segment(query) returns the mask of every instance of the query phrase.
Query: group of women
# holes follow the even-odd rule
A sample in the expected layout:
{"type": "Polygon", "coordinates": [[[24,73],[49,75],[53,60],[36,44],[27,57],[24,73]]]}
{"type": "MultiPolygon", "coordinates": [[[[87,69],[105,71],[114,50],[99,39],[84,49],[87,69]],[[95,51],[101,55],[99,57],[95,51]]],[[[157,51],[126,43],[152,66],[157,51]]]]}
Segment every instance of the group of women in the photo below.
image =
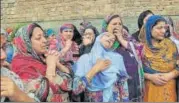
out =
{"type": "Polygon", "coordinates": [[[179,82],[177,78],[179,77],[179,27],[179,23],[174,23],[171,18],[166,18],[154,14],[152,11],[148,10],[141,13],[138,20],[138,24],[139,30],[133,34],[130,35],[127,27],[123,25],[122,18],[117,14],[109,15],[103,20],[102,27],[102,31],[100,32],[89,22],[82,22],[80,25],[80,33],[75,25],[69,23],[61,26],[56,35],[52,29],[44,30],[38,23],[32,23],[19,28],[13,39],[13,53],[12,62],[7,62],[6,57],[11,54],[6,52],[8,33],[1,28],[1,101],[30,102],[109,102],[176,102],[179,97],[179,82]]]}

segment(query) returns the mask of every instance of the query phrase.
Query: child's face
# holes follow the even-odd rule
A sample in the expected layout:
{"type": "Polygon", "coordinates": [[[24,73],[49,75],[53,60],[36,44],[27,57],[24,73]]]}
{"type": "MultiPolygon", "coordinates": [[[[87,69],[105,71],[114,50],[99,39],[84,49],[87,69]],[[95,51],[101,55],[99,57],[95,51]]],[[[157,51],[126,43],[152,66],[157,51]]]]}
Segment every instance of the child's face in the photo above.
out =
{"type": "Polygon", "coordinates": [[[48,37],[48,41],[50,41],[57,38],[56,37],[53,33],[53,35],[51,35],[48,37]]]}

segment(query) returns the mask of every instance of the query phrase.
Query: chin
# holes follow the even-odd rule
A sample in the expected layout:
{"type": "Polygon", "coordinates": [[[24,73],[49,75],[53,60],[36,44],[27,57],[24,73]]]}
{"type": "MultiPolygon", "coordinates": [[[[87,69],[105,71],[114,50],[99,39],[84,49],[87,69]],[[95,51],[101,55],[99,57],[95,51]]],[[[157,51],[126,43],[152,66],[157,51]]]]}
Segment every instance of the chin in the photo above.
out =
{"type": "Polygon", "coordinates": [[[163,37],[161,38],[158,39],[161,40],[166,39],[163,37]]]}

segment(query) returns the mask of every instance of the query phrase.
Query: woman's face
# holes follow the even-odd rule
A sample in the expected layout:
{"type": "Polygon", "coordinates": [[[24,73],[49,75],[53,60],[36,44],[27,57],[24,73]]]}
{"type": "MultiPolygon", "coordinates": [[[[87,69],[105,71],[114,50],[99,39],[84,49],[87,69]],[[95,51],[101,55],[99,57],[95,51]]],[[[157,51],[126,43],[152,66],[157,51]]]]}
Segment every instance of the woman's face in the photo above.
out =
{"type": "Polygon", "coordinates": [[[48,41],[50,41],[54,39],[56,39],[56,37],[54,33],[52,36],[51,34],[48,38],[48,41]]]}
{"type": "Polygon", "coordinates": [[[5,53],[6,47],[6,40],[5,35],[0,35],[1,41],[0,40],[1,50],[1,54],[0,52],[1,56],[0,54],[1,61],[0,59],[1,65],[2,66],[6,59],[6,51],[5,53]]]}
{"type": "Polygon", "coordinates": [[[61,34],[65,40],[72,40],[74,34],[73,29],[66,29],[64,30],[63,30],[61,34]]]}
{"type": "Polygon", "coordinates": [[[123,26],[122,28],[122,22],[120,18],[121,17],[117,17],[117,18],[112,19],[109,23],[107,27],[107,31],[113,34],[116,28],[121,31],[122,31],[123,26]]]}
{"type": "Polygon", "coordinates": [[[108,49],[112,48],[112,47],[114,43],[116,38],[115,37],[115,36],[110,33],[107,33],[103,35],[100,40],[101,44],[105,47],[104,48],[108,49]]]}
{"type": "Polygon", "coordinates": [[[166,23],[162,21],[158,22],[152,29],[151,34],[152,32],[152,37],[157,40],[163,40],[165,37],[166,27],[166,23]]]}
{"type": "Polygon", "coordinates": [[[86,29],[82,37],[83,37],[83,43],[84,45],[88,45],[93,43],[95,39],[95,35],[93,30],[91,29],[86,29]]]}
{"type": "Polygon", "coordinates": [[[47,41],[43,32],[39,27],[35,27],[33,31],[31,39],[32,45],[33,50],[39,55],[46,53],[47,47],[47,41]]]}
{"type": "Polygon", "coordinates": [[[153,16],[153,14],[149,14],[144,18],[143,23],[145,24],[149,18],[149,17],[153,16]]]}

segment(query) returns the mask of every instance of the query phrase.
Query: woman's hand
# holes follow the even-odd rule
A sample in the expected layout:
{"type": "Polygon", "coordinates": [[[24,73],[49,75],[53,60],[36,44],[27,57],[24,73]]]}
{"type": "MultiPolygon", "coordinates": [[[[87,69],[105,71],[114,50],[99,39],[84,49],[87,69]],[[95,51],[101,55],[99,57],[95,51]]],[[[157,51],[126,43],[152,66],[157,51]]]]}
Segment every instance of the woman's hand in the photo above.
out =
{"type": "Polygon", "coordinates": [[[128,32],[120,28],[116,28],[115,27],[113,35],[114,34],[117,38],[118,42],[120,42],[124,48],[125,47],[127,50],[128,46],[128,41],[124,39],[124,36],[123,36],[125,32],[128,32]]]}
{"type": "Polygon", "coordinates": [[[106,60],[98,59],[96,63],[91,70],[87,73],[86,77],[87,77],[88,82],[92,81],[91,80],[97,73],[106,69],[110,66],[111,62],[110,60],[106,60]]]}
{"type": "Polygon", "coordinates": [[[162,80],[169,82],[171,80],[175,78],[179,75],[179,71],[175,70],[172,71],[168,73],[161,73],[161,76],[162,80]]]}
{"type": "Polygon", "coordinates": [[[60,55],[58,51],[54,50],[52,50],[48,51],[48,54],[46,56],[46,62],[47,66],[53,65],[56,64],[56,63],[59,59],[59,55],[60,55]]]}
{"type": "Polygon", "coordinates": [[[115,35],[118,37],[122,37],[123,35],[123,29],[118,27],[119,28],[114,28],[113,33],[115,35]]]}
{"type": "Polygon", "coordinates": [[[161,86],[166,84],[167,82],[167,81],[163,79],[162,75],[158,73],[154,74],[150,74],[148,78],[150,79],[148,80],[150,80],[156,85],[157,85],[161,86]]]}
{"type": "Polygon", "coordinates": [[[7,97],[12,101],[15,102],[33,102],[35,101],[26,94],[26,93],[21,90],[20,89],[14,82],[12,82],[14,81],[9,78],[5,76],[1,76],[1,96],[4,97],[2,96],[7,97]]]}
{"type": "Polygon", "coordinates": [[[3,96],[7,97],[12,98],[16,95],[17,95],[17,94],[20,90],[18,86],[9,78],[4,76],[1,76],[1,96],[3,96]]]}
{"type": "Polygon", "coordinates": [[[52,78],[53,80],[53,76],[54,77],[56,73],[57,61],[59,61],[59,52],[54,50],[51,51],[50,50],[46,56],[46,62],[47,66],[46,77],[51,80],[52,78]]]}
{"type": "Polygon", "coordinates": [[[97,67],[97,72],[103,71],[104,70],[110,66],[111,62],[110,60],[106,60],[98,59],[95,65],[96,69],[97,67]]]}
{"type": "Polygon", "coordinates": [[[69,40],[68,39],[65,43],[65,48],[67,48],[69,50],[71,48],[73,41],[69,40]]]}
{"type": "Polygon", "coordinates": [[[86,45],[92,44],[93,40],[93,38],[88,35],[84,35],[86,36],[83,36],[83,45],[88,46],[86,45]]]}
{"type": "Polygon", "coordinates": [[[65,43],[65,46],[60,52],[61,57],[63,57],[70,49],[72,45],[73,41],[69,40],[68,39],[65,43]]]}

